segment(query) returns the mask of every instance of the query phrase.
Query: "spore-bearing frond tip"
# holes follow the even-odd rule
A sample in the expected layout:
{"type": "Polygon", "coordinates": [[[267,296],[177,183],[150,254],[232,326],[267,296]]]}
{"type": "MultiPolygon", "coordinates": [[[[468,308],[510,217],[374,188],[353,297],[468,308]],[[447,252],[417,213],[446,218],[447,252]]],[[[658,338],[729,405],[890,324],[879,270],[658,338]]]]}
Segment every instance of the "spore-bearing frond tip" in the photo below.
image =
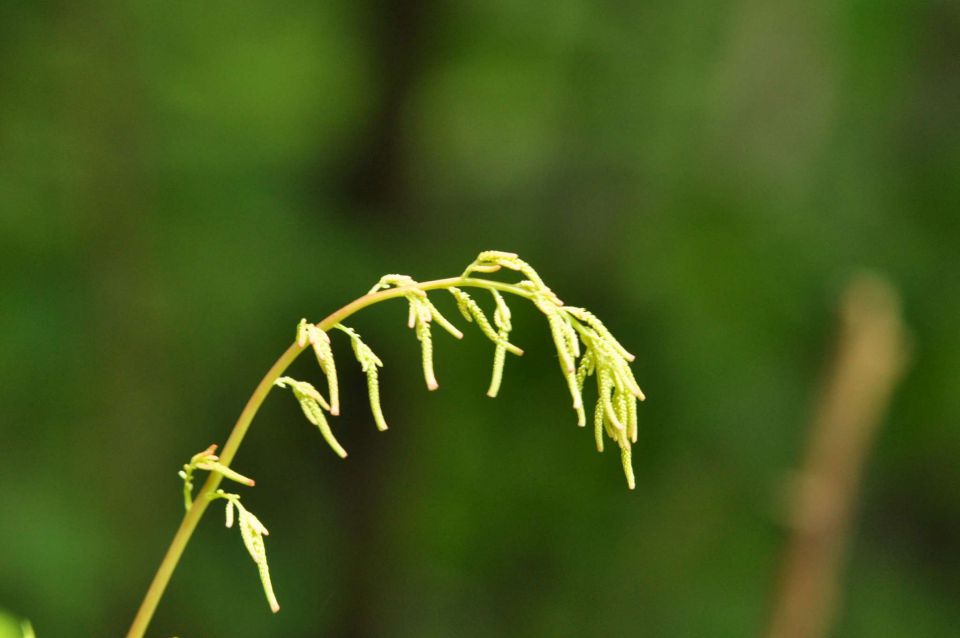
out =
{"type": "Polygon", "coordinates": [[[339,385],[334,357],[329,336],[318,326],[309,322],[305,319],[301,319],[297,331],[297,343],[300,347],[304,347],[309,343],[312,347],[319,365],[327,380],[329,396],[329,410],[332,415],[339,415],[339,385]]]}
{"type": "MultiPolygon", "coordinates": [[[[513,317],[500,291],[513,291],[507,285],[475,276],[504,270],[519,273],[523,279],[512,286],[521,296],[529,298],[546,318],[579,427],[587,423],[583,393],[587,376],[597,376],[597,398],[594,416],[594,433],[598,450],[603,451],[603,432],[621,447],[624,463],[629,464],[629,447],[637,438],[637,401],[645,398],[630,368],[634,355],[625,349],[598,317],[584,308],[566,305],[546,284],[534,268],[515,253],[504,251],[482,251],[461,276],[462,284],[441,286],[452,294],[464,319],[475,324],[495,346],[488,396],[496,397],[501,387],[506,351],[519,356],[524,352],[509,341],[513,317]],[[492,295],[495,303],[492,321],[472,296],[462,289],[467,286],[486,288],[492,295]]],[[[413,329],[420,344],[423,376],[429,390],[439,387],[434,369],[432,324],[437,323],[457,339],[464,334],[442,315],[418,282],[408,275],[387,274],[370,289],[371,293],[394,288],[409,302],[408,326],[413,329]]],[[[309,384],[293,387],[308,419],[319,426],[326,438],[329,429],[322,410],[334,413],[338,407],[335,377],[331,377],[333,358],[328,335],[317,326],[302,321],[298,329],[298,345],[312,345],[319,364],[328,378],[331,399],[329,403],[309,384]]],[[[334,326],[350,336],[355,356],[367,378],[371,409],[378,428],[387,429],[380,406],[378,369],[383,364],[351,328],[339,324],[334,326]]],[[[341,450],[330,432],[328,441],[335,450],[341,450]]],[[[633,487],[632,471],[625,466],[628,482],[633,487]]],[[[285,377],[278,385],[292,381],[285,377]]]]}
{"type": "MultiPolygon", "coordinates": [[[[523,356],[523,350],[508,341],[505,333],[509,333],[509,309],[506,310],[506,318],[497,320],[495,315],[495,321],[498,321],[499,330],[495,330],[478,304],[468,293],[456,287],[449,287],[449,292],[454,296],[461,313],[468,322],[475,322],[485,336],[497,345],[518,356],[523,356]]],[[[501,303],[506,306],[501,297],[501,303]]]]}
{"type": "MultiPolygon", "coordinates": [[[[602,451],[604,431],[621,446],[625,472],[630,488],[635,486],[630,460],[629,445],[637,440],[636,401],[645,398],[628,364],[635,358],[594,314],[583,308],[567,306],[545,283],[538,273],[515,253],[503,251],[483,251],[465,270],[462,277],[468,279],[472,285],[481,285],[485,280],[470,276],[479,273],[490,273],[505,269],[520,273],[525,278],[514,285],[523,291],[546,317],[557,353],[558,361],[569,390],[579,426],[585,426],[586,418],[582,394],[587,376],[596,375],[598,392],[595,415],[595,437],[598,450],[602,451]]],[[[476,321],[481,328],[498,346],[495,355],[493,376],[488,394],[494,396],[499,389],[502,366],[502,348],[499,340],[506,340],[509,330],[509,309],[505,309],[496,287],[490,286],[498,304],[494,317],[495,331],[470,296],[455,288],[451,288],[461,312],[468,321],[476,321]]]]}
{"type": "MultiPolygon", "coordinates": [[[[580,427],[586,425],[583,393],[588,376],[596,376],[597,390],[594,413],[594,439],[598,452],[604,449],[604,434],[617,443],[629,489],[635,489],[631,444],[638,442],[637,401],[645,398],[628,364],[635,359],[596,316],[582,308],[567,306],[544,282],[537,272],[514,252],[484,251],[457,277],[421,284],[405,274],[386,274],[370,289],[370,293],[341,308],[330,317],[346,317],[358,310],[385,299],[403,296],[409,303],[408,321],[421,345],[424,378],[430,390],[438,388],[433,366],[432,324],[437,323],[458,340],[464,334],[446,319],[428,298],[427,290],[450,289],[465,320],[474,323],[496,345],[488,396],[496,396],[501,386],[506,351],[519,355],[524,352],[508,341],[512,328],[510,309],[501,295],[501,290],[531,300],[546,317],[580,427]],[[492,323],[480,307],[461,287],[483,288],[493,295],[495,304],[492,323]],[[519,273],[524,279],[513,284],[474,276],[503,270],[519,273]]],[[[384,364],[356,331],[340,323],[330,326],[330,318],[316,325],[302,318],[297,327],[295,346],[283,354],[269,371],[266,383],[291,390],[307,420],[318,428],[333,452],[344,458],[348,454],[334,437],[325,413],[339,413],[339,389],[333,351],[327,329],[337,329],[349,335],[355,356],[367,378],[370,406],[378,429],[387,430],[380,403],[378,370],[384,364]],[[326,378],[329,401],[310,383],[280,374],[307,345],[311,347],[326,378]]],[[[217,456],[215,445],[193,456],[178,474],[184,480],[184,505],[192,513],[193,477],[196,469],[215,473],[219,476],[205,484],[197,498],[225,500],[225,525],[230,528],[237,521],[246,550],[256,564],[269,605],[274,612],[279,610],[267,563],[264,540],[269,533],[259,519],[243,506],[239,496],[215,487],[220,476],[251,487],[255,482],[232,469],[217,456]]],[[[261,382],[239,418],[227,443],[233,454],[243,438],[265,392],[261,382]]],[[[179,557],[178,552],[168,552],[149,592],[162,591],[179,557]]],[[[130,633],[141,636],[159,597],[147,595],[130,633]]],[[[182,538],[179,531],[174,543],[182,548],[190,534],[182,538]]]]}
{"type": "Polygon", "coordinates": [[[322,397],[310,383],[294,379],[290,377],[281,377],[274,382],[278,387],[285,388],[289,387],[300,405],[301,409],[308,421],[317,427],[325,440],[334,452],[343,459],[347,456],[347,452],[336,439],[324,414],[324,409],[329,410],[329,406],[323,406],[322,397]]]}
{"type": "Polygon", "coordinates": [[[429,299],[426,291],[422,290],[414,279],[406,275],[391,274],[385,276],[371,289],[371,293],[383,289],[394,287],[405,289],[404,296],[408,301],[409,307],[407,326],[414,330],[421,347],[423,371],[425,382],[429,390],[435,390],[439,387],[434,371],[431,326],[434,321],[457,339],[462,339],[464,334],[445,318],[429,299]]]}
{"type": "Polygon", "coordinates": [[[383,431],[388,429],[381,407],[379,392],[378,368],[383,366],[382,362],[368,345],[364,342],[356,331],[338,322],[334,327],[345,333],[350,337],[352,346],[355,356],[367,378],[368,394],[371,410],[378,430],[383,431]]]}
{"type": "Polygon", "coordinates": [[[257,567],[263,589],[272,612],[277,613],[280,608],[271,581],[263,537],[268,536],[269,532],[259,519],[243,505],[238,494],[228,493],[221,489],[208,495],[208,500],[223,499],[227,501],[225,505],[225,525],[228,529],[233,527],[235,510],[240,532],[245,548],[257,567]]]}

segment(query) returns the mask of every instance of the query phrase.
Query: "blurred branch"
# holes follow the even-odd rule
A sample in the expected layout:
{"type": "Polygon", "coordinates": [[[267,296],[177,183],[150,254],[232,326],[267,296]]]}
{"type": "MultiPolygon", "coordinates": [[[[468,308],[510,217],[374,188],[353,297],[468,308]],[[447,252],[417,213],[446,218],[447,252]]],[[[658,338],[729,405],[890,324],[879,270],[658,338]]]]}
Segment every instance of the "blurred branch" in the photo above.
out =
{"type": "Polygon", "coordinates": [[[907,348],[897,295],[890,285],[877,276],[866,275],[853,280],[842,297],[839,345],[831,375],[818,405],[804,461],[789,510],[789,523],[792,529],[784,553],[779,585],[775,595],[768,638],[819,638],[828,634],[840,596],[840,574],[865,458],[889,403],[893,390],[905,367],[907,348]]]}

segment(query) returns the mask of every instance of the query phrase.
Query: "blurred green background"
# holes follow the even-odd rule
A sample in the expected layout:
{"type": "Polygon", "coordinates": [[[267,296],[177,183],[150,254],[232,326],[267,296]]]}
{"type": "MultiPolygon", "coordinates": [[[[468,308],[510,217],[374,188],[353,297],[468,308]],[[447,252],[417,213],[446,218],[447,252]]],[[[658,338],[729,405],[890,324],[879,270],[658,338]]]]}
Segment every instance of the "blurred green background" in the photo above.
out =
{"type": "MultiPolygon", "coordinates": [[[[835,636],[955,636],[960,625],[960,259],[960,5],[952,1],[526,2],[52,2],[5,1],[0,5],[0,607],[32,620],[39,636],[114,636],[124,632],[182,514],[178,469],[193,453],[224,438],[255,383],[289,342],[302,315],[316,320],[365,291],[382,273],[401,272],[423,279],[457,274],[482,249],[514,250],[533,264],[564,300],[594,309],[637,356],[636,374],[649,399],[641,408],[636,492],[627,491],[615,453],[596,454],[590,433],[576,427],[545,325],[534,309],[515,302],[515,339],[528,356],[509,359],[500,398],[485,399],[491,345],[475,330],[461,343],[436,334],[439,393],[425,392],[403,302],[380,305],[352,321],[385,362],[381,379],[389,432],[376,433],[346,339],[336,342],[345,407],[334,427],[351,456],[339,461],[282,392],[268,398],[235,465],[258,481],[243,500],[272,530],[267,545],[282,612],[272,617],[237,532],[223,529],[218,507],[202,522],[157,613],[151,636],[752,636],[765,625],[783,539],[783,492],[801,451],[835,333],[837,297],[849,275],[864,267],[882,271],[901,291],[914,357],[869,460],[835,636]]],[[[320,378],[305,356],[293,374],[320,378]]]]}

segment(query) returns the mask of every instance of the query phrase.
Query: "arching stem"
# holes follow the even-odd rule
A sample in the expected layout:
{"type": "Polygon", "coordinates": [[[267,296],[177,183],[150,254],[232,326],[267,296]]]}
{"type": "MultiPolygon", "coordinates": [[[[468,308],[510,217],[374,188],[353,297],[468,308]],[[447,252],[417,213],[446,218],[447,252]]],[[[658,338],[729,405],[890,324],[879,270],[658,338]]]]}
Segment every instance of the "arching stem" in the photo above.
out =
{"type": "MultiPolygon", "coordinates": [[[[184,516],[156,572],[127,634],[127,638],[140,638],[144,635],[172,575],[192,535],[210,502],[208,496],[214,493],[222,480],[222,474],[211,472],[199,491],[191,506],[184,516]]],[[[219,455],[221,464],[229,466],[236,454],[256,414],[276,381],[306,348],[293,343],[274,363],[254,390],[234,425],[219,455]]],[[[367,294],[351,302],[328,316],[316,325],[326,331],[360,310],[385,300],[401,297],[411,289],[407,286],[389,289],[367,294]]],[[[521,287],[496,281],[467,277],[454,277],[419,283],[415,287],[425,291],[456,287],[477,287],[509,293],[529,299],[532,295],[521,287]]]]}

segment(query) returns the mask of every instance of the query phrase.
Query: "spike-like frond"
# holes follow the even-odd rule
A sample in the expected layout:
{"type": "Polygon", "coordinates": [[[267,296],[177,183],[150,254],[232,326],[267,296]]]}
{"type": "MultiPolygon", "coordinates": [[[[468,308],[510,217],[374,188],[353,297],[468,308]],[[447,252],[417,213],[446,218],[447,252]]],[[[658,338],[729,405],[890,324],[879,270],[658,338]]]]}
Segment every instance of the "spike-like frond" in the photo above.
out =
{"type": "Polygon", "coordinates": [[[359,334],[352,329],[342,324],[338,324],[334,327],[347,334],[350,338],[355,356],[367,378],[368,393],[371,409],[377,428],[381,431],[386,431],[388,427],[382,412],[379,393],[378,368],[384,365],[367,344],[363,342],[359,334]]]}
{"type": "Polygon", "coordinates": [[[345,458],[347,453],[334,436],[324,413],[324,408],[329,410],[329,406],[323,406],[322,397],[310,383],[294,379],[290,377],[281,377],[274,382],[276,386],[283,388],[289,387],[298,401],[305,416],[311,423],[317,426],[325,440],[338,456],[345,458]]]}
{"type": "Polygon", "coordinates": [[[497,335],[500,341],[496,342],[491,380],[487,393],[489,397],[496,397],[501,386],[505,362],[506,346],[503,342],[507,342],[512,329],[511,312],[503,297],[495,288],[491,290],[496,306],[494,313],[494,322],[497,327],[497,335]]]}
{"type": "MultiPolygon", "coordinates": [[[[524,353],[521,349],[507,341],[506,337],[492,327],[484,312],[473,298],[466,292],[456,287],[452,287],[448,289],[457,301],[458,307],[467,321],[475,321],[480,330],[493,342],[514,354],[519,356],[524,353]]],[[[509,310],[507,310],[506,321],[509,326],[509,310]]]]}
{"type": "Polygon", "coordinates": [[[432,338],[430,326],[430,322],[418,321],[416,325],[416,336],[421,345],[422,365],[425,382],[429,390],[436,390],[439,384],[436,379],[434,369],[432,338]]]}
{"type": "Polygon", "coordinates": [[[332,415],[339,415],[339,392],[338,381],[335,363],[329,337],[323,330],[316,325],[308,322],[302,318],[297,331],[297,343],[303,348],[308,342],[314,351],[318,364],[325,375],[327,381],[330,398],[329,403],[329,410],[332,415]]]}
{"type": "Polygon", "coordinates": [[[238,525],[244,545],[257,567],[266,598],[272,611],[276,613],[280,608],[272,586],[263,537],[269,535],[267,528],[263,525],[257,517],[244,507],[240,500],[240,495],[228,493],[221,489],[216,491],[208,496],[209,500],[220,499],[226,499],[226,528],[232,528],[234,520],[234,509],[236,509],[238,525]]]}
{"type": "MultiPolygon", "coordinates": [[[[450,290],[465,321],[474,322],[495,347],[488,395],[495,398],[502,384],[506,353],[520,355],[524,352],[509,341],[512,328],[511,311],[501,292],[506,292],[530,300],[546,319],[579,426],[587,425],[584,396],[587,377],[596,376],[597,393],[593,417],[593,436],[597,450],[603,452],[605,434],[619,446],[623,469],[629,488],[635,488],[631,445],[638,440],[637,401],[645,398],[629,364],[635,359],[594,314],[583,308],[566,306],[529,264],[512,252],[484,251],[467,267],[462,276],[419,283],[405,274],[386,274],[371,288],[370,294],[349,303],[317,325],[304,319],[297,325],[296,342],[275,363],[242,412],[220,458],[214,445],[193,456],[179,473],[184,483],[184,505],[189,511],[186,522],[203,511],[193,501],[193,477],[198,470],[212,473],[197,497],[208,500],[225,499],[225,524],[230,528],[237,521],[244,546],[257,566],[265,594],[273,612],[279,609],[268,569],[264,539],[269,533],[261,521],[244,507],[239,496],[216,489],[222,478],[252,486],[254,481],[228,467],[271,383],[291,390],[307,420],[318,428],[331,449],[342,458],[348,454],[334,436],[326,415],[340,413],[339,382],[328,330],[335,328],[349,335],[354,354],[366,377],[371,411],[378,430],[387,429],[380,401],[378,369],[384,364],[354,330],[340,323],[332,324],[335,318],[346,318],[358,310],[383,300],[402,296],[408,303],[408,323],[420,344],[424,380],[431,391],[438,387],[434,367],[432,327],[435,323],[459,340],[464,334],[445,317],[428,297],[428,290],[450,290]],[[310,345],[327,383],[328,399],[310,383],[279,375],[310,345]],[[462,288],[481,288],[492,294],[495,305],[491,321],[473,297],[462,288]],[[515,272],[521,280],[511,283],[475,276],[499,272],[508,276],[515,272]]],[[[148,595],[129,635],[141,635],[157,599],[148,595]]],[[[169,551],[150,590],[159,582],[161,591],[180,554],[169,551]]],[[[193,528],[181,526],[173,546],[185,539],[180,532],[193,528]]]]}
{"type": "Polygon", "coordinates": [[[429,299],[425,291],[417,287],[417,282],[408,276],[392,274],[384,276],[369,292],[395,287],[408,289],[404,295],[409,302],[408,327],[413,328],[421,345],[424,376],[428,389],[435,390],[438,386],[433,367],[433,359],[431,323],[435,321],[455,338],[462,339],[463,333],[445,318],[429,299]]]}

